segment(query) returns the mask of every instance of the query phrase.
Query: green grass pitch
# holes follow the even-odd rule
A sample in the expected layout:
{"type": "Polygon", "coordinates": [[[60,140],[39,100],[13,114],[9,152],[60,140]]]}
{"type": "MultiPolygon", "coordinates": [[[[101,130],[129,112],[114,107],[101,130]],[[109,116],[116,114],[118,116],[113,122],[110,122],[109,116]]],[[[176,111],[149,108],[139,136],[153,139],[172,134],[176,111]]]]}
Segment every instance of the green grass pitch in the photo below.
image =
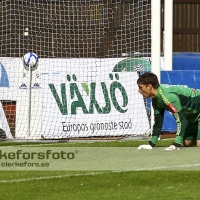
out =
{"type": "Polygon", "coordinates": [[[163,200],[180,199],[199,199],[199,188],[200,184],[199,180],[200,166],[200,149],[195,147],[191,148],[182,148],[178,151],[164,151],[164,148],[170,145],[173,140],[160,140],[156,148],[152,150],[137,150],[137,146],[141,144],[147,144],[147,141],[136,140],[138,141],[122,141],[71,143],[33,143],[1,142],[0,148],[12,148],[12,146],[27,147],[37,146],[50,147],[101,147],[126,148],[132,149],[130,153],[125,155],[123,159],[119,160],[119,165],[122,160],[128,162],[124,165],[132,165],[132,167],[126,171],[123,170],[119,171],[106,170],[90,171],[67,171],[63,170],[41,171],[0,171],[0,200],[5,199],[9,200],[13,199],[18,200],[26,199],[33,200],[53,200],[57,199],[82,200],[91,200],[95,199],[104,200],[120,200],[124,199],[128,200],[141,199],[155,200],[159,199],[163,200]]]}

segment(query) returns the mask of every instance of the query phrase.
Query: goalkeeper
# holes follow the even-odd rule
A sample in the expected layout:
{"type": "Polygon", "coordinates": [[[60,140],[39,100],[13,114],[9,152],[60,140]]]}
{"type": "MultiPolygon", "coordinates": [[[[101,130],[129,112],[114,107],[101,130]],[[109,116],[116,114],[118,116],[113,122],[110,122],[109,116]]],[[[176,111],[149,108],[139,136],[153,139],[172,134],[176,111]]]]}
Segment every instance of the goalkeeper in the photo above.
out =
{"type": "Polygon", "coordinates": [[[138,91],[146,98],[152,98],[152,104],[154,111],[154,123],[152,131],[152,135],[151,140],[148,145],[140,145],[137,149],[151,149],[156,146],[156,144],[161,133],[162,125],[163,125],[164,113],[165,110],[170,111],[173,115],[176,121],[177,125],[177,129],[176,136],[175,140],[170,147],[169,147],[164,150],[175,150],[179,148],[183,142],[184,146],[188,147],[196,145],[200,148],[200,90],[195,90],[191,88],[187,88],[180,86],[160,85],[158,79],[156,75],[150,72],[146,72],[140,76],[137,82],[139,89],[138,91]]]}

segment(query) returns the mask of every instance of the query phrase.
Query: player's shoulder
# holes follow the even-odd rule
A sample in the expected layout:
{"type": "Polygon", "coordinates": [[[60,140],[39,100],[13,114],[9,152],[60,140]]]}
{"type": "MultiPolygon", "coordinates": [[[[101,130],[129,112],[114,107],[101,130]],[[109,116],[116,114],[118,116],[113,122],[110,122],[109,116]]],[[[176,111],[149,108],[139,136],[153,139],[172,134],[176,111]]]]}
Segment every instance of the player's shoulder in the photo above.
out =
{"type": "Polygon", "coordinates": [[[175,91],[180,90],[185,90],[186,89],[187,90],[189,88],[182,85],[173,85],[165,84],[161,84],[160,87],[161,90],[165,92],[165,91],[168,92],[173,91],[171,92],[175,91]]]}
{"type": "Polygon", "coordinates": [[[162,97],[163,95],[169,98],[175,98],[177,96],[183,95],[187,97],[192,96],[200,96],[200,93],[197,91],[193,89],[183,85],[165,85],[161,84],[159,88],[160,88],[160,93],[162,97]]]}
{"type": "Polygon", "coordinates": [[[176,98],[179,95],[177,94],[183,93],[185,92],[181,91],[180,92],[181,88],[179,88],[180,86],[165,85],[163,84],[159,86],[158,91],[158,99],[162,99],[164,101],[168,101],[168,100],[176,98]]]}
{"type": "Polygon", "coordinates": [[[171,85],[165,84],[161,84],[158,89],[158,92],[161,94],[166,94],[174,90],[173,86],[172,88],[171,85]]]}

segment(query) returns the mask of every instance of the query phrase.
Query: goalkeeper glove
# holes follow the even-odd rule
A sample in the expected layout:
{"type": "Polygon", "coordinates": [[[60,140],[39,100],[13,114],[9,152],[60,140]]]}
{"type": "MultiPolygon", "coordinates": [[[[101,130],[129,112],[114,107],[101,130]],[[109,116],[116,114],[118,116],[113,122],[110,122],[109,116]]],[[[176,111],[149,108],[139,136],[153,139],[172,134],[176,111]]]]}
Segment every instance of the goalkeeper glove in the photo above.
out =
{"type": "Polygon", "coordinates": [[[141,145],[136,149],[148,149],[148,150],[153,148],[149,145],[141,145]]]}
{"type": "Polygon", "coordinates": [[[154,145],[150,140],[148,145],[141,145],[136,149],[146,149],[150,150],[154,148],[152,147],[155,147],[155,143],[154,145]]]}
{"type": "Polygon", "coordinates": [[[181,145],[177,143],[174,143],[173,141],[172,145],[171,145],[167,148],[164,149],[166,150],[179,150],[179,148],[181,145]]]}

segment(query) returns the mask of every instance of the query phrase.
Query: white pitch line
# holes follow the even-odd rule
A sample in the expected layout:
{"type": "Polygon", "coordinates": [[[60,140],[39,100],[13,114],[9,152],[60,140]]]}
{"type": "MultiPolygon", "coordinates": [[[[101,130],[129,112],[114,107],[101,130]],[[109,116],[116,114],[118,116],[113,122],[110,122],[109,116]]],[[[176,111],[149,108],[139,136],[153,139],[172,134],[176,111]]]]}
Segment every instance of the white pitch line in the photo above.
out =
{"type": "Polygon", "coordinates": [[[62,175],[50,176],[38,177],[28,178],[20,179],[4,180],[0,180],[0,183],[8,183],[23,182],[35,180],[42,180],[57,179],[69,177],[87,176],[90,175],[90,176],[92,175],[96,175],[110,173],[112,172],[89,172],[91,173],[77,174],[68,174],[62,175]]]}
{"type": "Polygon", "coordinates": [[[142,171],[150,171],[154,170],[167,169],[182,168],[195,167],[200,166],[200,163],[197,163],[195,164],[178,165],[174,166],[165,166],[149,168],[144,168],[128,170],[111,171],[99,172],[94,172],[86,173],[80,174],[82,173],[74,174],[69,174],[53,176],[36,177],[30,178],[18,179],[4,180],[0,180],[0,183],[11,183],[22,182],[38,180],[43,180],[58,179],[70,177],[88,176],[100,175],[101,174],[118,173],[125,172],[142,171]]]}
{"type": "Polygon", "coordinates": [[[182,168],[195,167],[200,166],[200,163],[195,163],[197,164],[188,164],[182,165],[168,166],[164,166],[149,168],[143,168],[130,170],[133,171],[146,171],[151,170],[149,171],[154,170],[167,169],[182,168]]]}

